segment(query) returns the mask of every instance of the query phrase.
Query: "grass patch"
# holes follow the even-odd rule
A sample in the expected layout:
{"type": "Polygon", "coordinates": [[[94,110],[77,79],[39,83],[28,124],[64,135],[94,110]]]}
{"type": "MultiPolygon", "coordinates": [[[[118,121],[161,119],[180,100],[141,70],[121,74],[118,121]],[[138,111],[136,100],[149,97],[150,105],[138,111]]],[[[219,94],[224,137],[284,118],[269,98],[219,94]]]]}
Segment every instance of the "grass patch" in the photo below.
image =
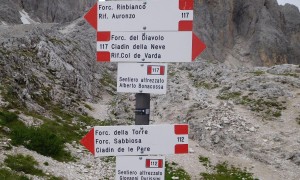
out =
{"type": "Polygon", "coordinates": [[[50,38],[49,41],[56,45],[64,45],[64,42],[61,40],[54,38],[50,38]]]}
{"type": "Polygon", "coordinates": [[[253,72],[249,72],[252,73],[256,76],[260,76],[264,74],[265,74],[265,72],[260,70],[257,70],[253,72]]]}
{"type": "Polygon", "coordinates": [[[38,162],[31,156],[27,155],[25,156],[21,154],[16,154],[18,155],[7,155],[7,157],[4,161],[5,165],[9,167],[13,170],[20,172],[25,172],[23,173],[40,176],[45,176],[45,175],[42,170],[36,168],[35,166],[39,165],[38,164],[38,162]]]}
{"type": "Polygon", "coordinates": [[[11,86],[7,86],[7,88],[3,88],[3,90],[1,92],[2,97],[4,101],[10,103],[4,108],[9,109],[21,109],[25,107],[25,104],[20,101],[18,97],[18,93],[16,89],[15,88],[11,86]]]}
{"type": "Polygon", "coordinates": [[[201,162],[203,166],[208,167],[212,165],[210,165],[211,163],[208,157],[201,156],[197,157],[199,158],[199,162],[201,162]]]}
{"type": "Polygon", "coordinates": [[[194,80],[193,86],[197,88],[202,88],[207,89],[209,90],[214,89],[219,87],[219,85],[215,83],[211,83],[203,81],[200,81],[194,80]]]}
{"type": "Polygon", "coordinates": [[[172,180],[172,177],[178,177],[179,180],[191,180],[191,178],[187,172],[183,169],[179,167],[178,166],[176,163],[172,162],[171,164],[167,162],[166,161],[165,168],[166,166],[165,171],[165,180],[172,180]]]}
{"type": "Polygon", "coordinates": [[[225,92],[221,92],[217,97],[218,99],[225,100],[233,100],[237,99],[241,96],[241,92],[233,92],[223,91],[225,92]]]}
{"type": "Polygon", "coordinates": [[[72,159],[71,155],[63,149],[65,141],[60,137],[56,135],[54,131],[46,126],[42,125],[41,127],[28,127],[22,122],[18,120],[17,114],[12,112],[2,111],[0,114],[0,124],[9,128],[10,128],[11,132],[6,134],[12,139],[12,145],[23,145],[27,148],[35,151],[43,155],[52,157],[55,159],[63,161],[67,161],[72,159]]]}
{"type": "Polygon", "coordinates": [[[257,112],[261,114],[264,119],[268,119],[277,118],[281,116],[282,114],[282,110],[285,110],[286,108],[284,105],[285,101],[279,102],[278,102],[276,98],[270,99],[260,98],[258,99],[250,97],[250,95],[252,96],[253,94],[246,95],[241,97],[242,93],[240,92],[231,92],[229,91],[230,87],[226,87],[222,89],[217,97],[218,99],[225,100],[233,100],[235,103],[240,104],[247,106],[249,106],[251,111],[257,112]]]}
{"type": "Polygon", "coordinates": [[[281,111],[286,109],[286,107],[281,102],[277,102],[276,99],[262,99],[264,98],[257,99],[251,98],[247,96],[243,96],[239,101],[240,104],[249,106],[251,110],[251,111],[258,112],[262,112],[267,119],[271,117],[275,117],[277,118],[281,116],[281,111]]]}
{"type": "Polygon", "coordinates": [[[175,71],[169,71],[168,74],[169,77],[174,77],[175,76],[177,72],[175,71]]]}
{"type": "Polygon", "coordinates": [[[22,50],[18,52],[21,56],[24,56],[28,58],[35,58],[37,55],[37,51],[35,50],[22,50]]]}
{"type": "Polygon", "coordinates": [[[296,78],[299,78],[300,77],[299,74],[295,73],[283,73],[285,74],[280,74],[278,75],[284,76],[288,76],[296,78]]]}
{"type": "Polygon", "coordinates": [[[0,49],[0,53],[5,56],[5,55],[9,55],[13,52],[6,50],[5,51],[3,47],[1,48],[0,49]]]}
{"type": "MultiPolygon", "coordinates": [[[[18,116],[17,114],[13,112],[3,111],[0,110],[0,124],[1,126],[5,126],[9,128],[11,130],[16,129],[22,126],[25,126],[22,122],[18,120],[18,116]]],[[[5,135],[9,135],[8,132],[1,131],[1,133],[5,135]]]]}
{"type": "Polygon", "coordinates": [[[274,113],[273,111],[273,116],[276,117],[281,117],[281,115],[282,115],[280,111],[275,111],[274,113]]]}
{"type": "Polygon", "coordinates": [[[33,150],[43,155],[51,157],[59,161],[73,161],[74,159],[65,149],[65,143],[70,143],[74,141],[79,142],[87,132],[85,131],[87,126],[104,126],[111,125],[113,121],[103,121],[97,120],[91,117],[72,112],[66,111],[59,105],[53,103],[49,97],[49,93],[50,89],[44,88],[41,93],[31,94],[33,100],[45,108],[50,116],[50,119],[33,111],[28,110],[24,104],[19,99],[18,92],[11,86],[2,86],[1,91],[4,101],[8,102],[8,105],[2,109],[0,107],[0,125],[9,128],[11,132],[4,131],[0,128],[0,135],[2,136],[11,137],[13,145],[22,145],[31,150],[33,150]],[[30,116],[36,119],[42,120],[43,124],[39,127],[27,127],[23,122],[18,119],[17,113],[9,112],[8,109],[15,109],[20,111],[27,116],[30,116]]]}
{"type": "Polygon", "coordinates": [[[116,157],[114,156],[105,156],[107,157],[102,157],[102,159],[101,160],[107,163],[115,163],[116,161],[116,157]]]}
{"type": "Polygon", "coordinates": [[[115,95],[115,93],[117,89],[116,86],[117,88],[117,82],[113,76],[109,73],[106,71],[104,71],[102,75],[102,79],[101,77],[100,82],[103,86],[104,87],[108,87],[112,90],[108,90],[108,91],[111,95],[115,95]]]}
{"type": "MultiPolygon", "coordinates": [[[[215,166],[204,166],[207,167],[207,171],[210,173],[200,173],[204,180],[256,180],[258,179],[254,178],[252,173],[247,172],[247,170],[245,169],[241,169],[233,166],[229,166],[226,161],[222,163],[219,163],[215,166]]],[[[211,163],[208,160],[209,164],[211,163]]],[[[206,160],[205,163],[207,163],[206,160]]]]}
{"type": "Polygon", "coordinates": [[[20,175],[7,169],[1,168],[0,171],[0,179],[3,180],[30,180],[29,178],[23,175],[20,175]]]}
{"type": "Polygon", "coordinates": [[[12,133],[12,144],[17,145],[23,145],[27,148],[31,150],[33,150],[45,156],[49,156],[52,157],[57,160],[62,161],[67,161],[72,160],[70,153],[64,150],[64,141],[58,136],[50,130],[44,127],[35,128],[33,127],[29,127],[23,126],[13,130],[12,133]]]}

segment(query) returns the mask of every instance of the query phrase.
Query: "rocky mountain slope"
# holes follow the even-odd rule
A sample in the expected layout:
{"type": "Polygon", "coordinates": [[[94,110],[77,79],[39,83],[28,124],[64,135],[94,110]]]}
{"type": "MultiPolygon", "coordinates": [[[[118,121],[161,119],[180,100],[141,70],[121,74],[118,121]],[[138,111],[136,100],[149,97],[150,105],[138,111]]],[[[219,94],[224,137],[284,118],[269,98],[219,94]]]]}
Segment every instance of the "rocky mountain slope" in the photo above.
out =
{"type": "Polygon", "coordinates": [[[207,59],[216,59],[223,62],[227,61],[231,64],[236,64],[266,66],[285,63],[290,63],[299,64],[299,57],[300,17],[299,9],[292,5],[279,6],[276,0],[255,0],[249,1],[235,0],[225,1],[209,0],[211,1],[202,0],[200,1],[195,1],[195,30],[205,42],[208,47],[203,57],[207,59]]]}
{"type": "Polygon", "coordinates": [[[69,0],[57,0],[53,1],[45,0],[0,0],[0,21],[4,22],[8,24],[22,24],[21,18],[21,14],[19,12],[23,10],[28,13],[31,18],[37,22],[42,23],[56,23],[69,22],[78,18],[82,16],[82,14],[88,10],[93,4],[98,1],[92,0],[79,0],[75,1],[69,0]]]}
{"type": "MultiPolygon", "coordinates": [[[[202,179],[201,172],[213,172],[198,159],[208,159],[215,164],[226,161],[236,167],[245,168],[259,179],[287,179],[296,180],[300,179],[299,167],[300,163],[300,65],[271,65],[288,62],[297,64],[299,41],[299,11],[293,6],[288,5],[281,7],[274,1],[235,1],[197,1],[195,16],[206,20],[196,22],[195,28],[208,47],[202,58],[193,63],[170,64],[168,75],[168,91],[166,95],[151,95],[151,124],[172,123],[190,123],[190,154],[186,155],[167,156],[168,162],[175,162],[189,173],[190,179],[202,179]],[[253,65],[270,65],[271,67],[247,67],[253,65]],[[279,22],[275,17],[282,18],[279,22]],[[287,45],[285,50],[282,44],[287,45]]],[[[5,22],[0,27],[0,178],[6,172],[35,179],[114,179],[114,159],[110,157],[106,158],[95,158],[79,144],[79,140],[95,125],[109,125],[132,124],[134,116],[134,94],[126,94],[116,93],[116,64],[111,63],[103,64],[95,62],[95,32],[82,18],[76,19],[76,13],[80,13],[93,3],[89,1],[79,1],[71,6],[78,10],[61,16],[55,9],[71,7],[55,3],[65,3],[69,1],[29,1],[0,1],[0,21],[5,22]],[[37,161],[36,168],[41,169],[45,174],[39,175],[23,170],[17,171],[7,162],[8,156],[17,154],[30,155],[37,161]],[[57,147],[62,149],[58,155],[41,148],[39,141],[44,142],[45,138],[37,139],[39,136],[57,140],[57,142],[45,141],[54,146],[61,142],[57,147]],[[23,9],[29,14],[31,19],[38,23],[22,26],[18,12],[23,9]],[[47,14],[42,13],[45,7],[50,7],[47,14]],[[6,15],[13,12],[11,17],[6,15]]]]}

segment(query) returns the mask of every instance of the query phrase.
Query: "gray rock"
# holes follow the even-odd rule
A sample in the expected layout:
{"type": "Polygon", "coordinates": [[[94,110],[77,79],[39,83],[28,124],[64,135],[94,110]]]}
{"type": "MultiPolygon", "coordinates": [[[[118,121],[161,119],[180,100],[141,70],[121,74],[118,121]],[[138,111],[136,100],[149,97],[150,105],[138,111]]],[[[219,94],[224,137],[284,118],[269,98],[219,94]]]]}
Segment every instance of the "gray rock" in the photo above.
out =
{"type": "Polygon", "coordinates": [[[249,128],[250,133],[251,132],[255,132],[256,131],[255,127],[250,127],[252,128],[249,128]]]}
{"type": "Polygon", "coordinates": [[[2,130],[7,133],[10,133],[11,132],[10,128],[6,127],[3,127],[2,130]]]}
{"type": "Polygon", "coordinates": [[[48,23],[51,22],[55,22],[60,23],[65,22],[69,22],[83,16],[82,15],[97,2],[94,0],[78,0],[75,2],[71,0],[58,0],[54,1],[44,0],[18,0],[14,1],[4,0],[0,0],[1,7],[0,8],[0,20],[10,23],[20,24],[22,23],[20,19],[21,16],[19,12],[23,9],[29,14],[31,18],[38,22],[48,23]]]}
{"type": "Polygon", "coordinates": [[[299,37],[300,28],[299,11],[296,7],[291,5],[279,6],[276,0],[254,0],[250,1],[236,0],[223,1],[212,0],[208,1],[195,1],[194,19],[195,27],[194,27],[196,34],[207,44],[207,49],[201,56],[207,59],[217,59],[220,61],[235,59],[235,66],[237,62],[243,63],[245,62],[261,66],[263,65],[268,66],[276,64],[289,63],[300,64],[300,42],[295,37],[299,37]]]}
{"type": "Polygon", "coordinates": [[[220,142],[220,138],[217,134],[213,139],[215,139],[212,141],[216,144],[218,144],[220,142]]]}
{"type": "Polygon", "coordinates": [[[300,166],[300,152],[296,153],[295,153],[291,155],[289,159],[294,163],[300,166]]]}

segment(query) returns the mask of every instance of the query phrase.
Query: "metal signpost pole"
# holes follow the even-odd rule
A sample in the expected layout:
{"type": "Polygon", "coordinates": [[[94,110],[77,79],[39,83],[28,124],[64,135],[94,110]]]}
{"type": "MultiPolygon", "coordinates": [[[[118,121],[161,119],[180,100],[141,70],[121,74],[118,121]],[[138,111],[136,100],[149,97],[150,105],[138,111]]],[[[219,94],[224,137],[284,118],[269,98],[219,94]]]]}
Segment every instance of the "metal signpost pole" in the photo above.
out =
{"type": "Polygon", "coordinates": [[[136,102],[135,119],[135,125],[149,125],[150,107],[150,94],[148,93],[137,93],[136,96],[136,102]]]}

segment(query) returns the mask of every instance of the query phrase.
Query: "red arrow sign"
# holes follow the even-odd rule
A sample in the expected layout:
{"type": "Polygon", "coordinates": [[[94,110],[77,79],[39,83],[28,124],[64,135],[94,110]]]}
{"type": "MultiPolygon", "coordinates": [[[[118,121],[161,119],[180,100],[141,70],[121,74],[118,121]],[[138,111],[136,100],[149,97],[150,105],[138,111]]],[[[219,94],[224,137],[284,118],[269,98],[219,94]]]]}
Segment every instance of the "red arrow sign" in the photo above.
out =
{"type": "Polygon", "coordinates": [[[83,146],[87,148],[93,155],[95,155],[95,151],[94,136],[94,129],[95,128],[91,129],[88,133],[80,142],[83,146]]]}
{"type": "Polygon", "coordinates": [[[196,61],[195,60],[200,53],[201,53],[206,49],[206,45],[193,33],[192,44],[192,61],[196,61]]]}
{"type": "Polygon", "coordinates": [[[205,44],[191,31],[183,31],[161,32],[115,32],[106,31],[102,32],[97,32],[97,60],[100,62],[167,62],[189,62],[194,61],[199,54],[206,48],[205,44]]]}
{"type": "Polygon", "coordinates": [[[147,2],[135,1],[122,1],[118,2],[112,1],[99,2],[92,7],[88,13],[84,17],[96,30],[101,31],[169,31],[175,30],[182,31],[192,31],[193,26],[193,10],[194,0],[181,0],[169,2],[157,0],[152,0],[147,2]],[[168,7],[168,15],[163,11],[168,7]]]}
{"type": "Polygon", "coordinates": [[[161,154],[179,154],[188,153],[188,125],[184,124],[177,125],[158,125],[136,126],[96,126],[81,140],[81,144],[87,148],[94,156],[109,156],[132,155],[138,155],[161,154]]]}
{"type": "Polygon", "coordinates": [[[98,14],[97,9],[97,2],[86,14],[84,17],[89,24],[95,29],[97,30],[97,12],[98,14]]]}

